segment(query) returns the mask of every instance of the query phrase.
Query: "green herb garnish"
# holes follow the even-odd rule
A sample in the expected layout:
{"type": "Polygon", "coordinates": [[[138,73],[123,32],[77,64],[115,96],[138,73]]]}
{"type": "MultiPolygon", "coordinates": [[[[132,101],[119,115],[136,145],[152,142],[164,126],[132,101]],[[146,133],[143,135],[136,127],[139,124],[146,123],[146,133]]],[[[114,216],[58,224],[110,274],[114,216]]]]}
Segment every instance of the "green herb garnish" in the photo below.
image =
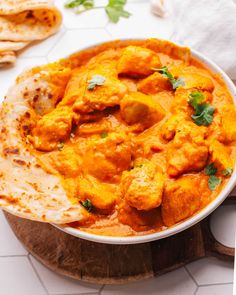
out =
{"type": "Polygon", "coordinates": [[[86,10],[90,9],[94,7],[94,0],[73,0],[66,2],[65,7],[66,8],[75,8],[81,6],[86,10]]]}
{"type": "Polygon", "coordinates": [[[213,116],[215,109],[208,103],[203,103],[204,98],[205,98],[202,92],[198,91],[193,91],[189,96],[189,100],[188,102],[190,106],[192,106],[195,111],[195,115],[194,113],[191,117],[194,123],[200,126],[202,125],[207,126],[211,124],[213,120],[213,116]]]}
{"type": "Polygon", "coordinates": [[[124,10],[124,7],[126,3],[126,0],[109,0],[108,3],[105,8],[106,13],[108,17],[111,22],[116,23],[119,21],[120,17],[128,18],[131,14],[127,11],[124,10]]]}
{"type": "Polygon", "coordinates": [[[188,101],[191,106],[196,110],[197,110],[198,106],[202,103],[205,97],[203,93],[199,91],[196,90],[196,91],[191,92],[190,96],[189,94],[189,101],[188,101]]]}
{"type": "Polygon", "coordinates": [[[89,90],[93,90],[96,86],[102,86],[104,83],[106,79],[104,79],[106,78],[100,75],[93,75],[91,80],[88,81],[88,85],[87,89],[89,90]]]}
{"type": "Polygon", "coordinates": [[[215,175],[217,173],[217,169],[214,165],[214,163],[212,163],[206,166],[204,172],[205,170],[205,174],[209,176],[211,175],[215,175]]]}
{"type": "Polygon", "coordinates": [[[64,147],[64,143],[63,142],[59,142],[61,143],[58,143],[57,147],[59,151],[62,151],[64,147]]]}
{"type": "Polygon", "coordinates": [[[210,175],[209,178],[208,182],[208,186],[210,190],[214,191],[217,185],[219,185],[222,181],[222,180],[218,178],[218,177],[214,175],[210,175]]]}
{"type": "Polygon", "coordinates": [[[100,134],[101,138],[105,139],[103,138],[105,138],[109,135],[108,134],[107,132],[103,132],[100,134]]]}
{"type": "Polygon", "coordinates": [[[88,199],[84,200],[86,201],[82,201],[80,202],[83,207],[89,212],[91,212],[93,208],[92,202],[88,199]]]}
{"type": "Polygon", "coordinates": [[[169,71],[167,66],[165,66],[159,69],[153,68],[153,70],[158,72],[168,79],[172,85],[172,87],[174,90],[179,87],[185,85],[184,80],[180,77],[176,79],[174,77],[169,71]]]}
{"type": "Polygon", "coordinates": [[[234,169],[230,167],[230,168],[223,170],[222,174],[223,172],[223,175],[228,176],[230,176],[232,174],[233,170],[234,169]]]}
{"type": "Polygon", "coordinates": [[[214,175],[217,173],[217,169],[214,165],[214,163],[212,163],[206,166],[204,172],[205,170],[205,174],[209,176],[208,182],[208,186],[210,190],[214,191],[217,185],[221,183],[222,181],[221,179],[214,175]]]}
{"type": "Polygon", "coordinates": [[[121,17],[127,18],[131,15],[128,11],[124,10],[124,6],[126,5],[127,0],[109,0],[108,3],[104,6],[95,6],[94,1],[94,0],[71,0],[67,2],[66,1],[65,8],[76,9],[77,14],[78,13],[82,13],[88,10],[93,9],[105,9],[105,11],[110,21],[114,23],[117,23],[121,17]]]}

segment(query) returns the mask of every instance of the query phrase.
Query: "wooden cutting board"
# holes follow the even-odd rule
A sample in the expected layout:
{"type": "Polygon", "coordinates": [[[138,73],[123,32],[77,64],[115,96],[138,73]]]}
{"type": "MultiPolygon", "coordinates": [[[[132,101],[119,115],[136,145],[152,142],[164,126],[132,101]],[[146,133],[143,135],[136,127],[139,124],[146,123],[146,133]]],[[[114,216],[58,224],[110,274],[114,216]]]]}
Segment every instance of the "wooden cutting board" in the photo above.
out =
{"type": "MultiPolygon", "coordinates": [[[[5,215],[11,227],[18,238],[25,246],[28,251],[43,264],[50,269],[58,273],[74,279],[95,283],[104,284],[118,284],[136,281],[160,275],[180,267],[194,260],[209,256],[214,256],[224,260],[234,260],[234,249],[226,247],[215,240],[210,230],[210,217],[183,232],[162,240],[136,245],[109,245],[96,243],[83,240],[69,235],[61,231],[49,224],[32,221],[24,219],[5,213],[5,215]]],[[[235,198],[229,198],[226,203],[235,202],[235,198]]]]}

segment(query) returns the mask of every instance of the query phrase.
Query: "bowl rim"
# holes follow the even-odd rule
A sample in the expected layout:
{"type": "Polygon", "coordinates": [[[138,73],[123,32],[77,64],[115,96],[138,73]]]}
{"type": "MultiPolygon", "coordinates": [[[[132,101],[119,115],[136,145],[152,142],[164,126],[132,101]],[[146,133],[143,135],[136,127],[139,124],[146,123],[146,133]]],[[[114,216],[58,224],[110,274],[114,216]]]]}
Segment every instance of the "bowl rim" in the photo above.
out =
{"type": "MultiPolygon", "coordinates": [[[[51,224],[60,230],[75,237],[94,242],[106,244],[122,245],[133,244],[137,244],[149,242],[156,240],[162,239],[173,235],[183,231],[196,224],[202,220],[214,211],[227,197],[233,189],[236,184],[236,170],[234,166],[234,170],[228,182],[223,189],[215,199],[204,208],[200,211],[189,218],[177,224],[162,231],[154,233],[143,235],[121,237],[97,235],[92,233],[85,232],[75,228],[64,225],[51,224]]],[[[236,104],[236,87],[228,76],[217,64],[201,53],[196,50],[191,48],[187,46],[181,45],[170,40],[163,40],[169,42],[170,42],[176,45],[181,48],[186,48],[186,47],[190,49],[190,57],[195,59],[204,65],[204,66],[215,74],[220,76],[226,85],[233,99],[235,106],[236,104]]],[[[97,46],[103,44],[108,43],[111,41],[105,42],[98,42],[92,45],[83,47],[74,53],[72,55],[84,50],[90,49],[97,46]]],[[[122,38],[118,41],[125,41],[146,40],[145,38],[122,38]]],[[[163,39],[155,38],[161,40],[163,39]]]]}

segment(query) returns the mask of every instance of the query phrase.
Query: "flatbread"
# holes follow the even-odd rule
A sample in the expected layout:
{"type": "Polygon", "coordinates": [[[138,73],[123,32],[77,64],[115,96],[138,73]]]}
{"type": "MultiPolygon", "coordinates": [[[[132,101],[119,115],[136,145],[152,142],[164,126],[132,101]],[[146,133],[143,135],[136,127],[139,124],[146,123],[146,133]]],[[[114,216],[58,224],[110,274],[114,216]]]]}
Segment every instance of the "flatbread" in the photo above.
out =
{"type": "Polygon", "coordinates": [[[9,54],[10,50],[13,53],[23,48],[28,45],[33,41],[45,39],[55,33],[61,25],[62,17],[61,13],[54,5],[52,0],[8,0],[4,1],[0,1],[0,54],[5,57],[0,59],[0,66],[2,66],[6,63],[12,63],[15,59],[11,58],[9,54]]]}
{"type": "Polygon", "coordinates": [[[68,198],[62,186],[58,177],[48,173],[43,170],[37,160],[28,149],[24,142],[20,131],[21,125],[21,118],[29,117],[32,112],[30,105],[39,87],[44,95],[40,98],[43,104],[47,105],[48,95],[50,87],[45,79],[45,72],[34,74],[24,74],[18,79],[18,83],[10,89],[4,101],[0,114],[0,138],[1,142],[0,151],[0,206],[11,213],[15,215],[33,220],[55,223],[65,223],[80,220],[86,213],[84,208],[79,204],[72,204],[68,198]],[[27,91],[27,98],[24,96],[27,91]]]}
{"type": "Polygon", "coordinates": [[[0,50],[0,68],[3,67],[10,65],[14,63],[15,63],[16,57],[15,53],[13,52],[15,51],[5,51],[1,52],[0,50]]]}

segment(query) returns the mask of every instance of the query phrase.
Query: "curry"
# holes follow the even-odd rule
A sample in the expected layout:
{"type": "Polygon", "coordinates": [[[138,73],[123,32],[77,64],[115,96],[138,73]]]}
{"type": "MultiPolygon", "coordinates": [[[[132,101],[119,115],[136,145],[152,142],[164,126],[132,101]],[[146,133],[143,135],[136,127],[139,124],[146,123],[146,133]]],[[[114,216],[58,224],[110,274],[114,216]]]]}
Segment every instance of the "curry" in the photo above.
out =
{"type": "Polygon", "coordinates": [[[194,215],[214,200],[227,182],[235,165],[236,141],[236,108],[224,82],[217,76],[191,57],[188,49],[175,46],[170,43],[153,39],[144,41],[119,41],[102,45],[94,49],[89,49],[53,64],[44,67],[50,74],[46,77],[51,85],[50,104],[43,106],[39,99],[41,92],[33,99],[35,111],[30,128],[25,136],[26,143],[37,158],[45,171],[58,176],[71,202],[84,206],[84,216],[81,220],[69,224],[84,231],[100,235],[121,236],[141,235],[156,232],[172,226],[194,215]]]}

